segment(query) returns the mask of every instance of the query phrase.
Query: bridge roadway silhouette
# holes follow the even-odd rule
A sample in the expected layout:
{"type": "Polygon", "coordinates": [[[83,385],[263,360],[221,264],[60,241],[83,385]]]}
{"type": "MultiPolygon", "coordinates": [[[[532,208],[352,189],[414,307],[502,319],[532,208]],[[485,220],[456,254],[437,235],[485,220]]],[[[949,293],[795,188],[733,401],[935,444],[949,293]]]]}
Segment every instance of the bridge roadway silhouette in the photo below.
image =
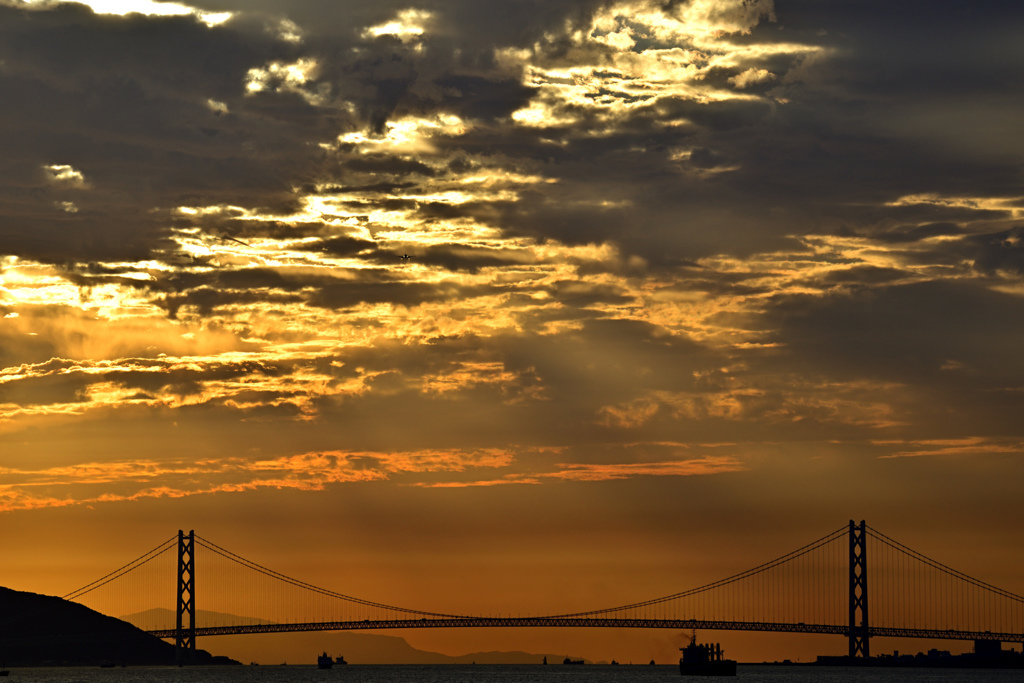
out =
{"type": "MultiPolygon", "coordinates": [[[[524,627],[591,628],[638,628],[692,630],[719,630],[827,634],[849,637],[850,631],[848,625],[728,621],[688,619],[536,617],[468,617],[375,620],[210,626],[195,628],[195,636],[205,636],[316,631],[367,630],[425,628],[520,628],[524,627]]],[[[869,627],[869,637],[901,637],[926,639],[1024,641],[1024,634],[1017,632],[968,631],[946,629],[869,627]]],[[[169,639],[177,637],[176,629],[154,629],[147,632],[158,637],[169,639]]]]}
{"type": "Polygon", "coordinates": [[[154,573],[167,573],[151,561],[161,557],[170,562],[171,550],[177,548],[176,622],[174,628],[143,628],[152,635],[174,640],[182,662],[191,658],[197,637],[284,632],[435,628],[626,628],[749,631],[838,635],[848,639],[850,658],[870,656],[870,639],[877,637],[1024,642],[1024,597],[964,574],[903,545],[865,524],[850,524],[785,555],[741,573],[679,593],[613,608],[542,616],[466,616],[403,608],[352,597],[294,579],[244,558],[194,534],[184,532],[110,574],[64,597],[77,600],[101,588],[133,583],[118,580],[132,574],[136,589],[143,567],[154,573]],[[217,573],[229,570],[241,572],[221,582],[228,590],[218,590],[215,578],[199,583],[211,586],[211,600],[226,599],[253,617],[232,617],[241,623],[199,625],[196,616],[211,617],[196,610],[197,549],[202,549],[217,573]],[[319,610],[317,618],[273,615],[274,611],[304,601],[319,610]],[[868,545],[873,557],[871,580],[873,600],[869,611],[868,545]]]}

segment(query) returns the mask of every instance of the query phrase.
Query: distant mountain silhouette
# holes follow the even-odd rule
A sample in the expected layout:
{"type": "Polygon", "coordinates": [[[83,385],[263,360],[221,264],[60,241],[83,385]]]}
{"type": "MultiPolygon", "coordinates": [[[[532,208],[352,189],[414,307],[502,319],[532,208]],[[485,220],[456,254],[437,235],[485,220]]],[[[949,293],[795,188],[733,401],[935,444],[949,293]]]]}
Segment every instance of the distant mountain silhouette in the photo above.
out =
{"type": "Polygon", "coordinates": [[[331,633],[329,638],[324,639],[325,646],[330,647],[339,654],[343,654],[350,663],[357,664],[471,664],[539,664],[546,655],[549,662],[561,662],[565,655],[552,653],[538,654],[521,651],[499,651],[477,652],[460,655],[448,655],[418,649],[410,645],[403,637],[372,633],[346,632],[331,633]]]}
{"type": "MultiPolygon", "coordinates": [[[[352,664],[507,664],[538,664],[546,657],[549,662],[561,662],[565,654],[550,653],[538,654],[519,651],[501,651],[477,652],[454,656],[417,649],[401,637],[382,634],[353,631],[323,632],[317,639],[317,647],[291,644],[310,642],[309,633],[287,633],[274,635],[275,649],[291,651],[284,659],[291,662],[313,661],[311,652],[319,653],[325,646],[334,654],[344,656],[352,664]]],[[[122,616],[123,620],[146,630],[172,628],[176,618],[175,611],[164,608],[156,608],[122,616]]],[[[276,623],[269,620],[198,609],[196,615],[197,625],[206,626],[264,624],[276,623]]]]}
{"type": "MultiPolygon", "coordinates": [[[[77,665],[86,666],[110,663],[121,665],[155,665],[176,663],[174,645],[150,635],[128,623],[96,612],[82,605],[54,597],[0,587],[0,663],[10,666],[77,665]]],[[[236,663],[224,657],[215,657],[204,651],[197,651],[196,658],[199,664],[236,663]]]]}
{"type": "MultiPolygon", "coordinates": [[[[271,645],[261,647],[252,641],[233,641],[230,646],[232,656],[243,661],[258,661],[265,664],[278,664],[282,662],[315,664],[315,655],[325,651],[334,656],[343,656],[351,664],[435,664],[446,665],[475,663],[480,664],[541,664],[545,656],[550,664],[561,663],[566,656],[566,652],[488,651],[454,655],[448,655],[416,648],[400,636],[354,631],[336,631],[332,632],[299,632],[275,634],[271,645]]],[[[255,636],[257,640],[268,636],[255,636]]]]}

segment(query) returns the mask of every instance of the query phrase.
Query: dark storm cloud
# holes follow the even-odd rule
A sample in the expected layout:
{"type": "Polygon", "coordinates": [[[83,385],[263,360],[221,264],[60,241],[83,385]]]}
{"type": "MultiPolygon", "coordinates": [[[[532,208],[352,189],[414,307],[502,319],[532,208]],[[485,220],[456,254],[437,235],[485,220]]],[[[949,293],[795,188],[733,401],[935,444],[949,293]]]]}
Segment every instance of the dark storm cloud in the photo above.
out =
{"type": "MultiPolygon", "coordinates": [[[[396,40],[385,38],[365,42],[355,58],[345,48],[361,40],[347,15],[348,34],[328,45],[312,36],[310,46],[298,46],[276,39],[254,20],[236,19],[210,30],[191,18],[98,17],[82,6],[59,6],[55,10],[31,12],[5,7],[5,100],[18,105],[8,109],[8,187],[31,189],[7,195],[7,213],[17,219],[8,234],[6,251],[61,261],[58,244],[69,245],[77,258],[140,258],[167,221],[167,216],[150,214],[150,208],[223,203],[286,210],[296,208],[291,189],[335,166],[311,145],[342,132],[367,127],[378,132],[402,101],[407,111],[429,111],[438,106],[469,111],[472,116],[503,116],[525,101],[527,91],[505,75],[495,80],[447,71],[447,64],[418,59],[396,40]],[[356,104],[364,120],[352,120],[330,101],[318,109],[273,73],[264,85],[279,92],[244,93],[250,70],[275,61],[285,64],[308,54],[319,59],[316,84],[356,104]],[[89,186],[75,190],[44,186],[39,168],[48,163],[67,163],[84,175],[89,186]],[[435,74],[448,104],[437,105],[409,92],[418,79],[429,86],[435,74]],[[62,204],[74,211],[63,215],[54,208],[62,204]]],[[[380,156],[343,159],[337,168],[344,173],[433,176],[434,170],[420,162],[380,156]]],[[[381,191],[384,183],[364,187],[365,191],[381,191]]]]}
{"type": "Polygon", "coordinates": [[[90,402],[103,402],[103,398],[91,394],[97,387],[102,395],[110,387],[116,387],[124,397],[120,399],[146,401],[171,398],[198,403],[227,403],[246,411],[246,404],[277,404],[284,400],[305,400],[306,393],[300,388],[274,388],[274,381],[294,374],[308,364],[288,361],[246,361],[237,363],[199,362],[184,365],[158,358],[124,358],[120,369],[105,371],[88,361],[53,360],[32,366],[22,366],[24,377],[10,378],[0,385],[0,401],[8,410],[13,404],[28,409],[67,404],[78,404],[85,409],[90,402]],[[249,388],[236,386],[226,392],[219,388],[224,384],[248,382],[264,388],[249,388]]]}
{"type": "MultiPolygon", "coordinates": [[[[954,268],[960,274],[974,273],[978,275],[997,279],[1018,276],[1024,272],[1024,227],[1018,226],[994,232],[965,233],[964,228],[952,223],[925,223],[920,225],[900,226],[888,231],[871,234],[869,239],[909,265],[954,268]]],[[[891,274],[895,279],[896,273],[909,274],[895,269],[881,269],[858,266],[845,273],[849,276],[852,272],[880,274],[880,270],[891,274]]],[[[834,280],[841,274],[832,274],[827,279],[834,280]]],[[[1005,215],[1006,212],[990,212],[1005,215]]]]}
{"type": "Polygon", "coordinates": [[[314,293],[309,295],[307,300],[310,305],[330,309],[344,309],[364,303],[388,303],[410,307],[430,302],[439,302],[470,298],[488,293],[489,288],[471,287],[464,287],[455,282],[428,283],[410,282],[398,282],[382,280],[367,282],[342,282],[325,284],[314,293]]]}
{"type": "Polygon", "coordinates": [[[883,268],[871,266],[857,266],[849,269],[832,271],[823,280],[828,283],[847,284],[873,284],[886,283],[905,278],[907,274],[903,271],[895,268],[883,268]]]}
{"type": "MultiPolygon", "coordinates": [[[[617,133],[594,138],[577,135],[577,128],[513,132],[501,137],[483,127],[470,132],[457,142],[465,149],[493,148],[513,159],[528,160],[534,168],[560,184],[522,192],[518,201],[433,208],[443,216],[470,215],[516,233],[575,243],[608,240],[657,262],[672,254],[684,259],[719,252],[743,254],[778,248],[781,237],[808,231],[840,232],[851,227],[866,231],[888,229],[912,219],[973,221],[1000,217],[998,211],[934,206],[884,206],[904,196],[926,192],[967,195],[1012,196],[1017,190],[1018,166],[999,158],[964,159],[947,145],[924,145],[920,140],[894,138],[868,108],[854,127],[846,126],[858,104],[822,102],[812,87],[795,83],[780,90],[792,103],[783,105],[754,102],[695,103],[683,100],[663,102],[657,110],[692,123],[689,127],[660,130],[650,125],[658,120],[650,110],[619,122],[617,133]],[[623,202],[623,208],[582,206],[572,200],[585,194],[623,202]],[[679,148],[690,151],[685,161],[672,158],[679,148]],[[563,144],[553,147],[546,136],[563,137],[563,144]]],[[[827,58],[820,70],[827,73],[827,58]]]]}
{"type": "MultiPolygon", "coordinates": [[[[765,99],[704,102],[672,97],[622,118],[611,135],[580,137],[576,129],[525,131],[494,126],[536,94],[493,62],[494,47],[528,46],[588,19],[598,3],[532,3],[428,3],[421,8],[434,12],[420,52],[391,37],[361,37],[362,28],[392,19],[406,4],[267,3],[240,6],[206,2],[204,8],[260,11],[211,30],[191,18],[100,17],[77,5],[38,13],[1,7],[5,66],[0,85],[9,96],[7,186],[23,188],[1,200],[12,219],[5,250],[61,261],[58,244],[74,245],[75,256],[140,258],[164,228],[167,218],[149,213],[153,207],[224,202],[250,206],[295,206],[291,189],[335,166],[339,174],[385,174],[391,180],[362,186],[366,192],[399,190],[402,177],[436,178],[438,170],[418,160],[384,155],[324,159],[311,144],[348,130],[378,130],[399,113],[452,112],[479,122],[450,149],[487,150],[536,164],[560,185],[522,195],[514,205],[421,207],[425,215],[476,215],[515,233],[579,243],[608,240],[652,260],[773,248],[786,233],[892,222],[886,210],[863,208],[923,190],[970,193],[982,184],[996,196],[1014,190],[1017,166],[984,158],[966,162],[947,145],[894,137],[891,109],[926,94],[946,102],[968,79],[982,106],[1021,62],[1006,33],[1019,14],[942,2],[923,13],[876,3],[871,5],[779,3],[777,25],[765,21],[738,43],[791,41],[833,49],[815,58],[777,57],[774,97],[786,97],[787,105],[765,99]],[[295,91],[243,94],[249,68],[314,56],[320,64],[310,91],[327,84],[332,96],[316,107],[295,91]],[[68,163],[84,174],[91,188],[61,190],[40,181],[38,169],[46,163],[68,163]],[[577,193],[606,196],[629,205],[625,208],[592,208],[567,202],[577,193]],[[294,21],[304,33],[301,44],[278,40],[271,30],[281,16],[294,21]],[[963,46],[988,46],[959,64],[943,46],[956,38],[963,46]],[[334,104],[339,97],[356,104],[360,118],[353,120],[334,104]],[[683,119],[693,125],[672,130],[651,124],[683,119]],[[669,159],[678,146],[692,150],[686,162],[669,159]],[[60,202],[74,202],[76,214],[56,210],[60,202]],[[206,99],[226,104],[227,114],[210,108],[206,99]],[[551,135],[564,137],[565,145],[552,147],[551,135]]],[[[726,84],[733,74],[712,72],[708,83],[726,84]]],[[[591,126],[581,110],[583,131],[591,126]]]]}
{"type": "Polygon", "coordinates": [[[975,283],[939,281],[859,291],[837,293],[820,298],[796,296],[780,298],[768,314],[790,356],[797,364],[848,379],[855,376],[903,381],[921,388],[944,386],[958,375],[947,370],[953,363],[975,378],[974,390],[1018,389],[1024,381],[1024,368],[1016,345],[1024,336],[1024,302],[1017,296],[993,291],[975,283]]]}
{"type": "Polygon", "coordinates": [[[891,139],[897,145],[884,160],[905,171],[907,177],[942,187],[987,185],[1001,195],[1012,187],[1008,167],[1003,174],[986,173],[984,168],[956,169],[955,163],[975,162],[983,166],[1002,162],[1017,166],[1021,142],[1007,114],[1020,108],[1024,94],[1007,86],[1024,75],[1024,52],[1017,37],[1024,22],[1024,11],[1018,2],[975,3],[953,0],[931,3],[925,8],[905,3],[867,2],[793,2],[778,3],[777,14],[784,34],[825,47],[830,52],[822,58],[812,59],[788,76],[778,90],[799,105],[812,105],[821,124],[858,136],[867,134],[891,139]],[[929,170],[926,163],[940,161],[947,178],[929,170]],[[917,159],[915,167],[906,163],[917,159]]]}
{"type": "Polygon", "coordinates": [[[882,233],[872,234],[873,239],[880,242],[897,244],[906,243],[913,243],[934,237],[947,236],[954,236],[962,234],[962,230],[957,224],[948,222],[932,223],[903,225],[882,233]]]}
{"type": "MultiPolygon", "coordinates": [[[[437,175],[437,171],[424,163],[410,159],[403,159],[385,155],[368,155],[347,160],[342,164],[346,168],[357,172],[370,173],[382,173],[399,176],[415,174],[430,177],[437,175]]],[[[375,187],[353,188],[338,188],[353,192],[357,189],[382,191],[385,187],[379,186],[375,187]]]]}
{"type": "MultiPolygon", "coordinates": [[[[336,37],[341,29],[330,16],[308,21],[309,7],[289,5],[287,15],[307,30],[310,54],[327,54],[321,80],[337,83],[347,97],[349,82],[355,91],[373,95],[363,106],[371,130],[382,131],[383,121],[392,116],[443,110],[474,119],[477,125],[450,146],[455,149],[503,153],[509,160],[522,159],[530,163],[554,161],[558,167],[544,167],[544,173],[585,194],[608,194],[643,207],[624,210],[595,209],[566,203],[564,193],[546,187],[543,193],[521,195],[515,206],[480,205],[474,216],[511,232],[578,243],[612,240],[652,259],[664,253],[665,242],[700,253],[736,240],[731,234],[719,240],[693,234],[703,231],[706,221],[696,220],[691,229],[680,230],[675,218],[682,204],[700,216],[700,204],[715,205],[723,197],[703,182],[680,179],[676,165],[656,161],[668,148],[692,137],[694,129],[657,133],[650,124],[675,118],[690,120],[710,137],[762,122],[769,108],[762,102],[726,102],[706,104],[669,100],[616,124],[622,132],[593,140],[575,133],[589,128],[587,111],[576,111],[583,119],[577,128],[561,131],[568,145],[553,149],[548,139],[559,131],[527,131],[489,127],[523,105],[535,92],[500,72],[489,59],[465,60],[468,43],[490,53],[497,47],[526,44],[564,26],[567,18],[581,25],[593,9],[582,2],[526,10],[520,5],[489,5],[484,18],[475,6],[450,3],[425,7],[436,13],[424,38],[427,56],[420,56],[394,40],[377,39],[368,55],[353,61],[328,48],[324,37],[336,37]],[[456,28],[471,19],[473,32],[459,32],[456,28]],[[494,23],[493,16],[514,15],[516,20],[494,23]]],[[[340,164],[349,171],[386,172],[397,178],[405,174],[436,175],[434,169],[407,160],[353,158],[340,164]]],[[[738,156],[720,140],[712,139],[692,157],[691,167],[705,170],[729,163],[738,156]]],[[[391,19],[398,8],[383,6],[372,9],[358,8],[345,18],[354,26],[391,19]]],[[[473,206],[435,207],[421,206],[426,215],[453,216],[475,211],[473,206]]],[[[385,189],[380,183],[366,188],[385,189]]],[[[547,47],[557,53],[557,43],[547,47]]]]}
{"type": "MultiPolygon", "coordinates": [[[[269,268],[216,268],[179,273],[153,280],[139,281],[91,276],[80,284],[96,284],[103,281],[112,281],[160,294],[161,305],[175,311],[183,304],[195,305],[207,313],[218,305],[267,301],[282,304],[307,300],[315,305],[332,307],[353,305],[360,302],[392,302],[407,305],[417,302],[448,299],[456,295],[470,297],[486,293],[478,288],[462,288],[454,281],[437,284],[409,282],[401,271],[385,270],[357,270],[334,273],[298,269],[288,270],[269,268]],[[310,296],[309,289],[319,292],[310,296]]],[[[520,261],[502,255],[502,251],[481,248],[440,246],[416,252],[415,263],[440,266],[452,271],[476,271],[483,267],[515,264],[520,261]]],[[[376,265],[400,267],[404,262],[401,254],[378,249],[374,242],[350,237],[335,237],[305,244],[300,249],[336,257],[357,257],[376,265]]]]}
{"type": "Polygon", "coordinates": [[[1000,271],[1004,271],[1024,276],[1024,225],[1000,232],[990,234],[976,235],[965,238],[965,255],[971,259],[975,268],[986,274],[993,274],[1000,271]]]}
{"type": "Polygon", "coordinates": [[[343,236],[323,240],[304,246],[305,250],[321,252],[332,256],[339,257],[373,254],[377,251],[375,243],[371,241],[347,236],[343,236]]]}
{"type": "Polygon", "coordinates": [[[28,406],[47,405],[57,403],[79,403],[89,400],[83,395],[86,388],[94,379],[80,373],[64,372],[76,366],[72,361],[51,360],[38,369],[51,374],[6,382],[0,385],[0,403],[28,406]]]}
{"type": "MultiPolygon", "coordinates": [[[[889,434],[912,439],[963,438],[981,434],[1001,437],[1021,437],[1019,414],[1024,407],[1024,369],[1018,349],[1024,334],[1024,304],[1018,295],[1002,293],[970,281],[954,280],[839,290],[822,297],[781,297],[769,308],[765,322],[775,330],[771,336],[782,344],[777,354],[749,360],[754,371],[785,372],[835,386],[851,383],[848,392],[855,402],[845,404],[845,410],[853,415],[858,405],[886,406],[880,420],[888,424],[875,435],[889,434]]],[[[802,426],[808,435],[817,434],[819,438],[864,438],[853,425],[809,420],[802,426]]]]}
{"type": "Polygon", "coordinates": [[[1017,39],[1024,17],[1024,10],[1019,3],[1004,1],[977,3],[966,0],[940,0],[928,4],[927,8],[906,3],[889,3],[882,0],[816,2],[812,0],[788,0],[775,5],[779,24],[805,41],[835,46],[839,51],[831,60],[831,83],[858,93],[915,98],[924,95],[941,95],[943,99],[953,99],[954,94],[970,96],[1002,90],[1024,64],[1024,54],[1017,39]]]}
{"type": "Polygon", "coordinates": [[[467,119],[489,122],[500,121],[527,104],[536,91],[514,80],[497,78],[491,79],[479,76],[454,73],[442,77],[436,80],[436,85],[441,88],[445,96],[440,105],[467,119]]]}
{"type": "Polygon", "coordinates": [[[108,17],[95,15],[82,6],[70,4],[35,12],[0,5],[0,92],[5,105],[0,116],[0,142],[6,151],[0,174],[5,190],[0,196],[0,213],[6,221],[0,251],[52,261],[141,259],[167,223],[167,217],[151,211],[195,202],[216,204],[227,199],[254,207],[287,201],[288,186],[313,159],[304,148],[311,136],[322,135],[325,121],[308,115],[309,105],[267,106],[257,98],[243,98],[243,82],[248,69],[289,51],[269,36],[244,34],[228,29],[209,29],[191,18],[108,17]],[[66,187],[44,181],[43,166],[66,163],[85,177],[82,187],[66,187]],[[74,212],[63,212],[54,206],[71,201],[74,212]],[[227,107],[227,113],[210,106],[208,99],[227,107]]]}
{"type": "Polygon", "coordinates": [[[569,307],[580,308],[594,307],[598,310],[607,305],[617,306],[631,303],[635,299],[617,286],[583,284],[573,281],[563,281],[555,283],[550,289],[555,298],[569,307]]]}
{"type": "MultiPolygon", "coordinates": [[[[403,306],[413,306],[423,303],[472,298],[501,292],[502,288],[490,286],[466,286],[454,280],[435,283],[407,281],[401,272],[379,270],[356,270],[345,273],[343,277],[299,271],[291,272],[265,268],[240,268],[178,274],[164,279],[133,284],[155,294],[154,303],[167,310],[171,318],[176,317],[182,306],[191,306],[203,315],[208,315],[219,307],[264,303],[283,309],[292,304],[305,303],[313,306],[334,309],[348,308],[363,303],[391,303],[403,306]]],[[[463,255],[451,253],[439,248],[415,257],[417,262],[441,265],[452,270],[474,270],[490,265],[506,264],[511,261],[485,255],[475,255],[469,250],[463,255]]],[[[398,267],[403,263],[399,254],[371,252],[370,259],[398,267]]],[[[350,245],[343,241],[333,247],[344,251],[361,245],[357,240],[350,245]]],[[[309,250],[321,251],[320,245],[312,245],[309,250]]]]}
{"type": "Polygon", "coordinates": [[[459,64],[466,68],[482,61],[485,66],[492,64],[494,46],[529,46],[540,40],[551,27],[563,27],[567,21],[577,23],[586,21],[592,11],[604,3],[600,0],[500,0],[482,3],[471,0],[433,0],[411,3],[406,0],[385,0],[368,4],[359,0],[343,0],[326,5],[316,0],[204,0],[195,5],[212,11],[262,12],[271,17],[287,17],[312,37],[320,36],[337,40],[349,37],[367,27],[382,24],[393,19],[399,11],[414,8],[435,12],[437,16],[432,28],[440,39],[456,43],[469,53],[461,56],[459,64]]]}
{"type": "Polygon", "coordinates": [[[513,254],[500,249],[469,246],[455,246],[444,245],[429,248],[415,255],[415,262],[441,267],[449,271],[475,273],[484,268],[496,268],[519,265],[522,261],[513,254]]]}
{"type": "Polygon", "coordinates": [[[97,375],[96,381],[114,381],[123,386],[141,391],[154,393],[165,391],[182,396],[186,396],[201,393],[202,382],[231,380],[249,376],[278,377],[294,370],[294,365],[287,362],[248,361],[230,364],[215,363],[204,367],[175,367],[168,363],[152,359],[127,359],[140,369],[121,372],[97,375]],[[142,370],[157,370],[156,372],[142,370]]]}
{"type": "Polygon", "coordinates": [[[160,297],[154,303],[167,310],[169,317],[176,319],[182,306],[192,306],[200,315],[207,316],[220,307],[262,303],[283,307],[287,305],[301,302],[303,298],[298,295],[291,295],[268,291],[264,289],[240,290],[225,290],[208,286],[202,286],[160,297]]]}
{"type": "MultiPolygon", "coordinates": [[[[811,57],[782,75],[771,95],[787,100],[783,105],[765,101],[706,103],[670,99],[658,108],[694,122],[696,128],[681,132],[605,138],[578,143],[570,138],[565,156],[588,162],[545,170],[554,176],[595,186],[613,185],[617,194],[635,201],[628,215],[612,216],[622,226],[617,234],[601,228],[603,222],[588,215],[579,226],[594,226],[593,234],[652,257],[668,248],[694,255],[715,251],[738,253],[775,247],[773,237],[807,231],[838,232],[853,225],[865,230],[898,224],[914,213],[942,213],[941,219],[980,220],[995,217],[976,210],[929,207],[884,207],[901,196],[925,192],[1011,197],[1019,193],[1019,161],[1005,157],[1019,137],[1001,124],[997,130],[1012,135],[1007,147],[983,147],[964,155],[962,141],[980,135],[1001,115],[997,100],[1010,103],[1021,96],[1005,92],[1010,72],[1021,76],[1024,59],[1008,38],[1021,13],[942,2],[922,13],[904,6],[831,3],[777,3],[779,26],[761,23],[751,38],[819,45],[831,51],[811,57]],[[961,103],[960,79],[968,81],[980,115],[970,122],[954,117],[947,124],[925,129],[916,125],[911,110],[924,94],[936,120],[961,103]],[[675,145],[693,148],[688,164],[696,168],[735,167],[710,179],[669,174],[667,164],[658,165],[660,150],[675,145]],[[955,45],[985,45],[988,39],[996,41],[964,60],[955,45]],[[994,63],[999,76],[971,79],[994,63]],[[887,84],[883,100],[875,89],[887,84]]],[[[578,239],[567,218],[534,214],[521,207],[532,230],[570,240],[578,239]]]]}

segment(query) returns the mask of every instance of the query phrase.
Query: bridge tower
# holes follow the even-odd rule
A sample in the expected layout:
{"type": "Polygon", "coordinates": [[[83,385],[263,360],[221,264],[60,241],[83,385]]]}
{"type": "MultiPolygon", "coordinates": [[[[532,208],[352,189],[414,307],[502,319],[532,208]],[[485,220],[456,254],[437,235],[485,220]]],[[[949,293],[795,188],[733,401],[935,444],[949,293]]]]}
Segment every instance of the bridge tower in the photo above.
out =
{"type": "Polygon", "coordinates": [[[849,529],[849,658],[869,657],[869,634],[866,541],[866,523],[862,520],[858,526],[850,519],[849,529]]]}
{"type": "Polygon", "coordinates": [[[178,567],[176,623],[175,641],[176,645],[176,659],[179,665],[194,661],[196,648],[195,635],[196,620],[195,615],[195,592],[194,531],[190,530],[187,536],[179,529],[178,544],[178,567]]]}

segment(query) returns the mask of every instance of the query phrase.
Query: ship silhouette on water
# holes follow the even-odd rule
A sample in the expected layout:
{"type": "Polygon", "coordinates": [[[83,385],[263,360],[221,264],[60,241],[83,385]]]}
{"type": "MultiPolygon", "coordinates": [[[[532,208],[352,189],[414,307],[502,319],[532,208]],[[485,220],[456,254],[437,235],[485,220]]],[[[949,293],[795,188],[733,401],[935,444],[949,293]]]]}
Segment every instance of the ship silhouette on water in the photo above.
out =
{"type": "Polygon", "coordinates": [[[724,659],[724,652],[719,644],[697,644],[695,632],[689,644],[685,647],[680,649],[682,653],[680,660],[680,675],[707,676],[735,676],[737,664],[735,660],[724,659]]]}
{"type": "Polygon", "coordinates": [[[331,669],[333,665],[345,665],[349,663],[341,655],[333,659],[326,651],[317,657],[317,664],[319,669],[331,669]]]}

